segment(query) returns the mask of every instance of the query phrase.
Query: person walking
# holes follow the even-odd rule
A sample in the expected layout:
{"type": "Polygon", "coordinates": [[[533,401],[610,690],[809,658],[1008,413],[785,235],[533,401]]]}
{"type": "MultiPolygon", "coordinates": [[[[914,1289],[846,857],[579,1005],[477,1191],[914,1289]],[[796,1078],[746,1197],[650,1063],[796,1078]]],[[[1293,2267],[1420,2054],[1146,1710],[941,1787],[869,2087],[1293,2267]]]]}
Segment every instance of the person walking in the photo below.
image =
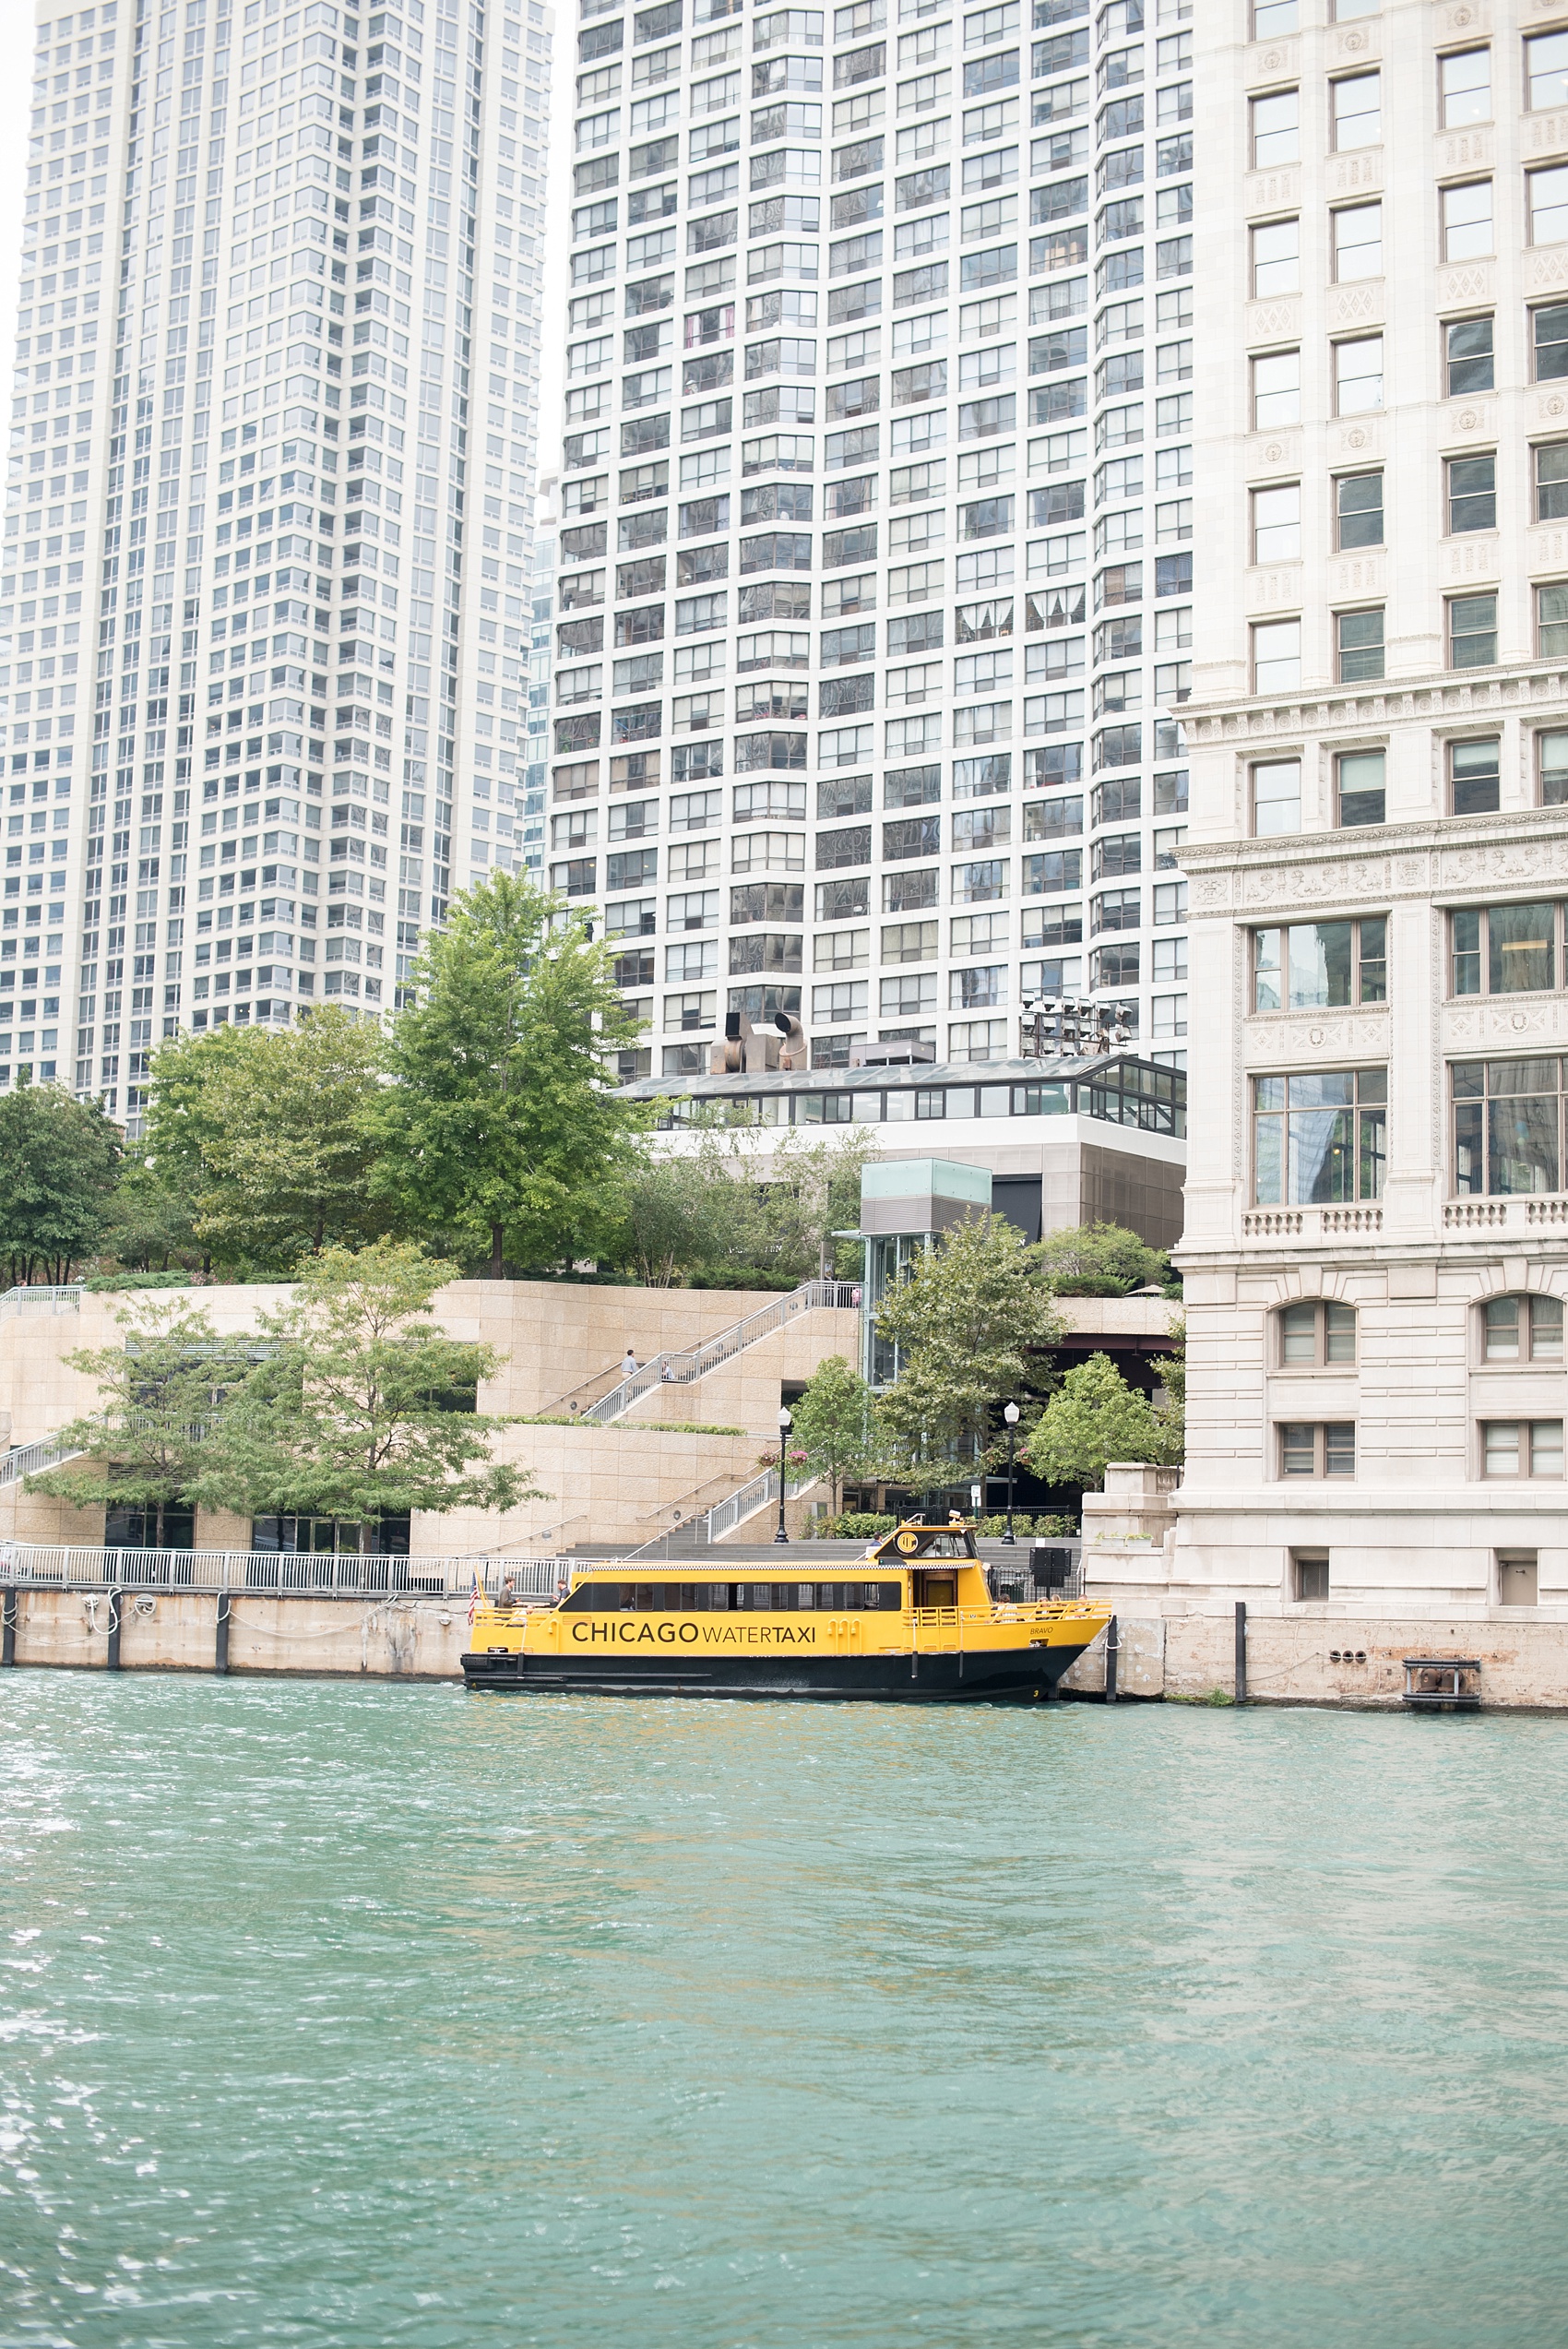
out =
{"type": "Polygon", "coordinates": [[[638,1366],[634,1351],[628,1343],[621,1366],[623,1377],[630,1377],[636,1374],[638,1366]]]}

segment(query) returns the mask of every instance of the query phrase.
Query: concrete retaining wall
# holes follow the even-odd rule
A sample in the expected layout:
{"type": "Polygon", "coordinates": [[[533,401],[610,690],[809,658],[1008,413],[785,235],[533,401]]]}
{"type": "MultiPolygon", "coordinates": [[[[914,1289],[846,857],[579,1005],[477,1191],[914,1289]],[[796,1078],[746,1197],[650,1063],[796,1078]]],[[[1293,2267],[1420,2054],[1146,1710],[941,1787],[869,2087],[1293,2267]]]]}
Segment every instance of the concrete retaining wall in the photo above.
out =
{"type": "MultiPolygon", "coordinates": [[[[246,1593],[230,1597],[229,1661],[232,1673],[457,1678],[468,1635],[467,1606],[437,1600],[246,1593]]],[[[121,1669],[213,1672],[215,1668],[219,1600],[215,1592],[124,1592],[115,1602],[105,1592],[24,1587],[17,1592],[16,1665],[105,1669],[113,1615],[118,1604],[121,1669]]]]}

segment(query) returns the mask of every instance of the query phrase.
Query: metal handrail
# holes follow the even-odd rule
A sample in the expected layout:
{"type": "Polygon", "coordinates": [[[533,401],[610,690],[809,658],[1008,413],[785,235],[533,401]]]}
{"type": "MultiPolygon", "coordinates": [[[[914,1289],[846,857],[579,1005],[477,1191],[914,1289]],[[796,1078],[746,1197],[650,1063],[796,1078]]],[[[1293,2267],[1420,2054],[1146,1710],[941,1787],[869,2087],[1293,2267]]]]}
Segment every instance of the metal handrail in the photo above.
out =
{"type": "Polygon", "coordinates": [[[42,1285],[16,1285],[0,1296],[0,1320],[25,1310],[79,1310],[83,1292],[79,1284],[42,1285]]]}
{"type": "Polygon", "coordinates": [[[510,1576],[519,1595],[553,1598],[572,1562],[557,1556],[529,1558],[414,1557],[351,1553],[298,1553],[220,1550],[128,1549],[0,1542],[0,1584],[32,1587],[222,1592],[314,1596],[426,1596],[468,1601],[476,1583],[486,1596],[497,1593],[510,1576]]]}
{"type": "Polygon", "coordinates": [[[81,1447],[63,1444],[58,1438],[43,1438],[28,1445],[17,1447],[0,1458],[0,1490],[14,1485],[29,1475],[42,1473],[82,1455],[81,1447]]]}
{"type": "Polygon", "coordinates": [[[636,1402],[663,1385],[691,1385],[760,1340],[786,1326],[804,1311],[851,1306],[859,1298],[860,1283],[818,1278],[804,1282],[685,1353],[662,1352],[588,1404],[578,1406],[576,1398],[600,1383],[590,1379],[561,1399],[552,1409],[571,1413],[585,1424],[607,1425],[620,1417],[636,1402]]]}
{"type": "MultiPolygon", "coordinates": [[[[708,1543],[720,1541],[747,1517],[756,1512],[778,1495],[777,1470],[767,1469],[759,1473],[706,1513],[705,1523],[708,1543]]],[[[786,1480],[785,1498],[797,1499],[820,1479],[814,1473],[799,1480],[786,1480]]]]}

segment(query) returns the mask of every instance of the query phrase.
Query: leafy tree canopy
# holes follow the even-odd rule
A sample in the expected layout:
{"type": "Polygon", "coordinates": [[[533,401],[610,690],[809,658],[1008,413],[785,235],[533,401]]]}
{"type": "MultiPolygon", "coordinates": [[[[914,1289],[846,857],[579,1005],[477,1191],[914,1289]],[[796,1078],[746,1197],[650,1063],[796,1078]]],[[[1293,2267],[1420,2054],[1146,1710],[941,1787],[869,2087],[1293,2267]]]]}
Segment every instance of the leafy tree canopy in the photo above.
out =
{"type": "Polygon", "coordinates": [[[823,1361],[793,1411],[790,1444],[802,1449],[811,1472],[828,1480],[835,1513],[839,1508],[844,1482],[875,1475],[882,1445],[872,1389],[842,1356],[833,1355],[823,1361]]]}
{"type": "Polygon", "coordinates": [[[257,1320],[266,1353],[228,1410],[197,1486],[199,1498],[251,1514],[294,1513],[339,1518],[365,1527],[378,1517],[406,1510],[443,1513],[460,1507],[500,1510],[542,1496],[523,1472],[491,1460],[491,1438],[507,1422],[478,1414],[471,1406],[479,1383],[499,1366],[494,1350],[449,1339],[427,1315],[431,1299],[459,1270],[408,1244],[380,1240],[356,1252],[336,1246],[307,1261],[290,1302],[257,1320]]]}
{"type": "MultiPolygon", "coordinates": [[[[624,1223],[612,1253],[650,1285],[668,1286],[683,1275],[752,1272],[800,1281],[818,1272],[826,1251],[834,1258],[833,1230],[858,1227],[861,1168],[874,1152],[873,1139],[862,1130],[816,1139],[792,1129],[759,1137],[755,1128],[731,1128],[720,1115],[695,1126],[695,1147],[688,1151],[646,1151],[626,1182],[624,1223]],[[759,1138],[766,1147],[766,1167],[760,1163],[759,1138]]],[[[852,1244],[848,1273],[859,1271],[859,1244],[852,1244]]]]}
{"type": "Polygon", "coordinates": [[[224,1027],[201,1037],[184,1035],[166,1043],[153,1060],[146,1163],[172,1197],[195,1193],[194,1234],[221,1269],[256,1277],[288,1277],[301,1260],[335,1245],[364,1239],[385,1229],[388,1217],[371,1198],[372,1114],[377,1105],[384,1042],[378,1026],[328,1005],[283,1031],[224,1027]]]}
{"type": "Polygon", "coordinates": [[[157,1520],[153,1546],[162,1547],[164,1511],[193,1500],[217,1438],[226,1393],[244,1381],[251,1368],[251,1341],[217,1333],[204,1312],[189,1308],[189,1293],[148,1294],[114,1317],[126,1334],[120,1344],[98,1350],[82,1349],[65,1357],[72,1367],[97,1381],[98,1407],[62,1428],[56,1440],[84,1458],[27,1478],[27,1490],[48,1493],[80,1506],[127,1504],[152,1511],[157,1520]]]}
{"type": "Polygon", "coordinates": [[[121,1156],[120,1134],[97,1103],[79,1103],[60,1086],[21,1083],[0,1098],[0,1257],[7,1260],[11,1283],[29,1283],[38,1275],[59,1284],[69,1281],[77,1264],[96,1250],[104,1228],[121,1156]]]}
{"type": "Polygon", "coordinates": [[[638,1032],[613,983],[610,958],[579,914],[564,915],[559,900],[510,876],[501,875],[453,900],[448,927],[429,936],[413,977],[413,1000],[397,1020],[387,1061],[396,1081],[381,1097],[376,1123],[380,1151],[373,1186],[403,1222],[488,1256],[496,1278],[507,1260],[546,1268],[600,1251],[622,1222],[624,1184],[636,1163],[635,1141],[647,1114],[616,1090],[603,1055],[638,1032]]]}
{"type": "Polygon", "coordinates": [[[1108,1462],[1144,1461],[1160,1465],[1177,1464],[1182,1457],[1180,1423],[1127,1383],[1109,1356],[1098,1353],[1066,1371],[1031,1435],[1026,1456],[1034,1473],[1050,1485],[1102,1490],[1108,1462]]]}
{"type": "Polygon", "coordinates": [[[1039,1264],[1047,1287],[1058,1296],[1118,1296],[1150,1284],[1164,1288],[1174,1279],[1168,1254],[1150,1246],[1131,1231],[1114,1224],[1095,1223],[1078,1227],[1063,1227],[1046,1234],[1039,1246],[1039,1264]]]}
{"type": "Polygon", "coordinates": [[[877,1336],[899,1349],[899,1376],[879,1400],[878,1418],[909,1473],[917,1473],[928,1462],[956,1458],[978,1465],[996,1454],[995,1416],[1004,1401],[1039,1391],[1048,1376],[1039,1355],[1059,1340],[1064,1329],[1035,1271],[1034,1256],[1015,1226],[998,1215],[969,1216],[948,1232],[937,1246],[915,1257],[907,1279],[887,1293],[877,1310],[877,1336]]]}

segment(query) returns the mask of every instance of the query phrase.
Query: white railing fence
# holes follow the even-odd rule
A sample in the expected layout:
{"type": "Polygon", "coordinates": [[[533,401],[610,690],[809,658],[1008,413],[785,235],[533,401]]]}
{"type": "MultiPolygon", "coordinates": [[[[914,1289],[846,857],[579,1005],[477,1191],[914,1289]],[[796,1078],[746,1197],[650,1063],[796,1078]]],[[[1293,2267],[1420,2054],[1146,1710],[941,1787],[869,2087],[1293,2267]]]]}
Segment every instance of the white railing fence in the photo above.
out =
{"type": "Polygon", "coordinates": [[[477,1581],[487,1596],[497,1596],[509,1577],[519,1598],[553,1599],[568,1579],[571,1562],[564,1557],[425,1557],[215,1550],[130,1549],[0,1543],[0,1586],[216,1592],[332,1596],[424,1596],[467,1603],[477,1581]]]}
{"type": "Polygon", "coordinates": [[[80,1284],[17,1286],[0,1296],[0,1319],[24,1313],[79,1311],[82,1291],[80,1284]]]}
{"type": "Polygon", "coordinates": [[[634,1404],[661,1386],[692,1384],[762,1339],[771,1335],[808,1311],[857,1306],[861,1294],[860,1283],[816,1278],[751,1313],[692,1351],[660,1353],[589,1401],[600,1381],[592,1380],[563,1398],[553,1408],[589,1424],[607,1425],[622,1416],[634,1404]]]}
{"type": "Polygon", "coordinates": [[[0,1490],[18,1485],[29,1475],[44,1472],[80,1455],[77,1448],[61,1444],[57,1438],[44,1438],[29,1445],[17,1447],[0,1457],[0,1490]]]}

